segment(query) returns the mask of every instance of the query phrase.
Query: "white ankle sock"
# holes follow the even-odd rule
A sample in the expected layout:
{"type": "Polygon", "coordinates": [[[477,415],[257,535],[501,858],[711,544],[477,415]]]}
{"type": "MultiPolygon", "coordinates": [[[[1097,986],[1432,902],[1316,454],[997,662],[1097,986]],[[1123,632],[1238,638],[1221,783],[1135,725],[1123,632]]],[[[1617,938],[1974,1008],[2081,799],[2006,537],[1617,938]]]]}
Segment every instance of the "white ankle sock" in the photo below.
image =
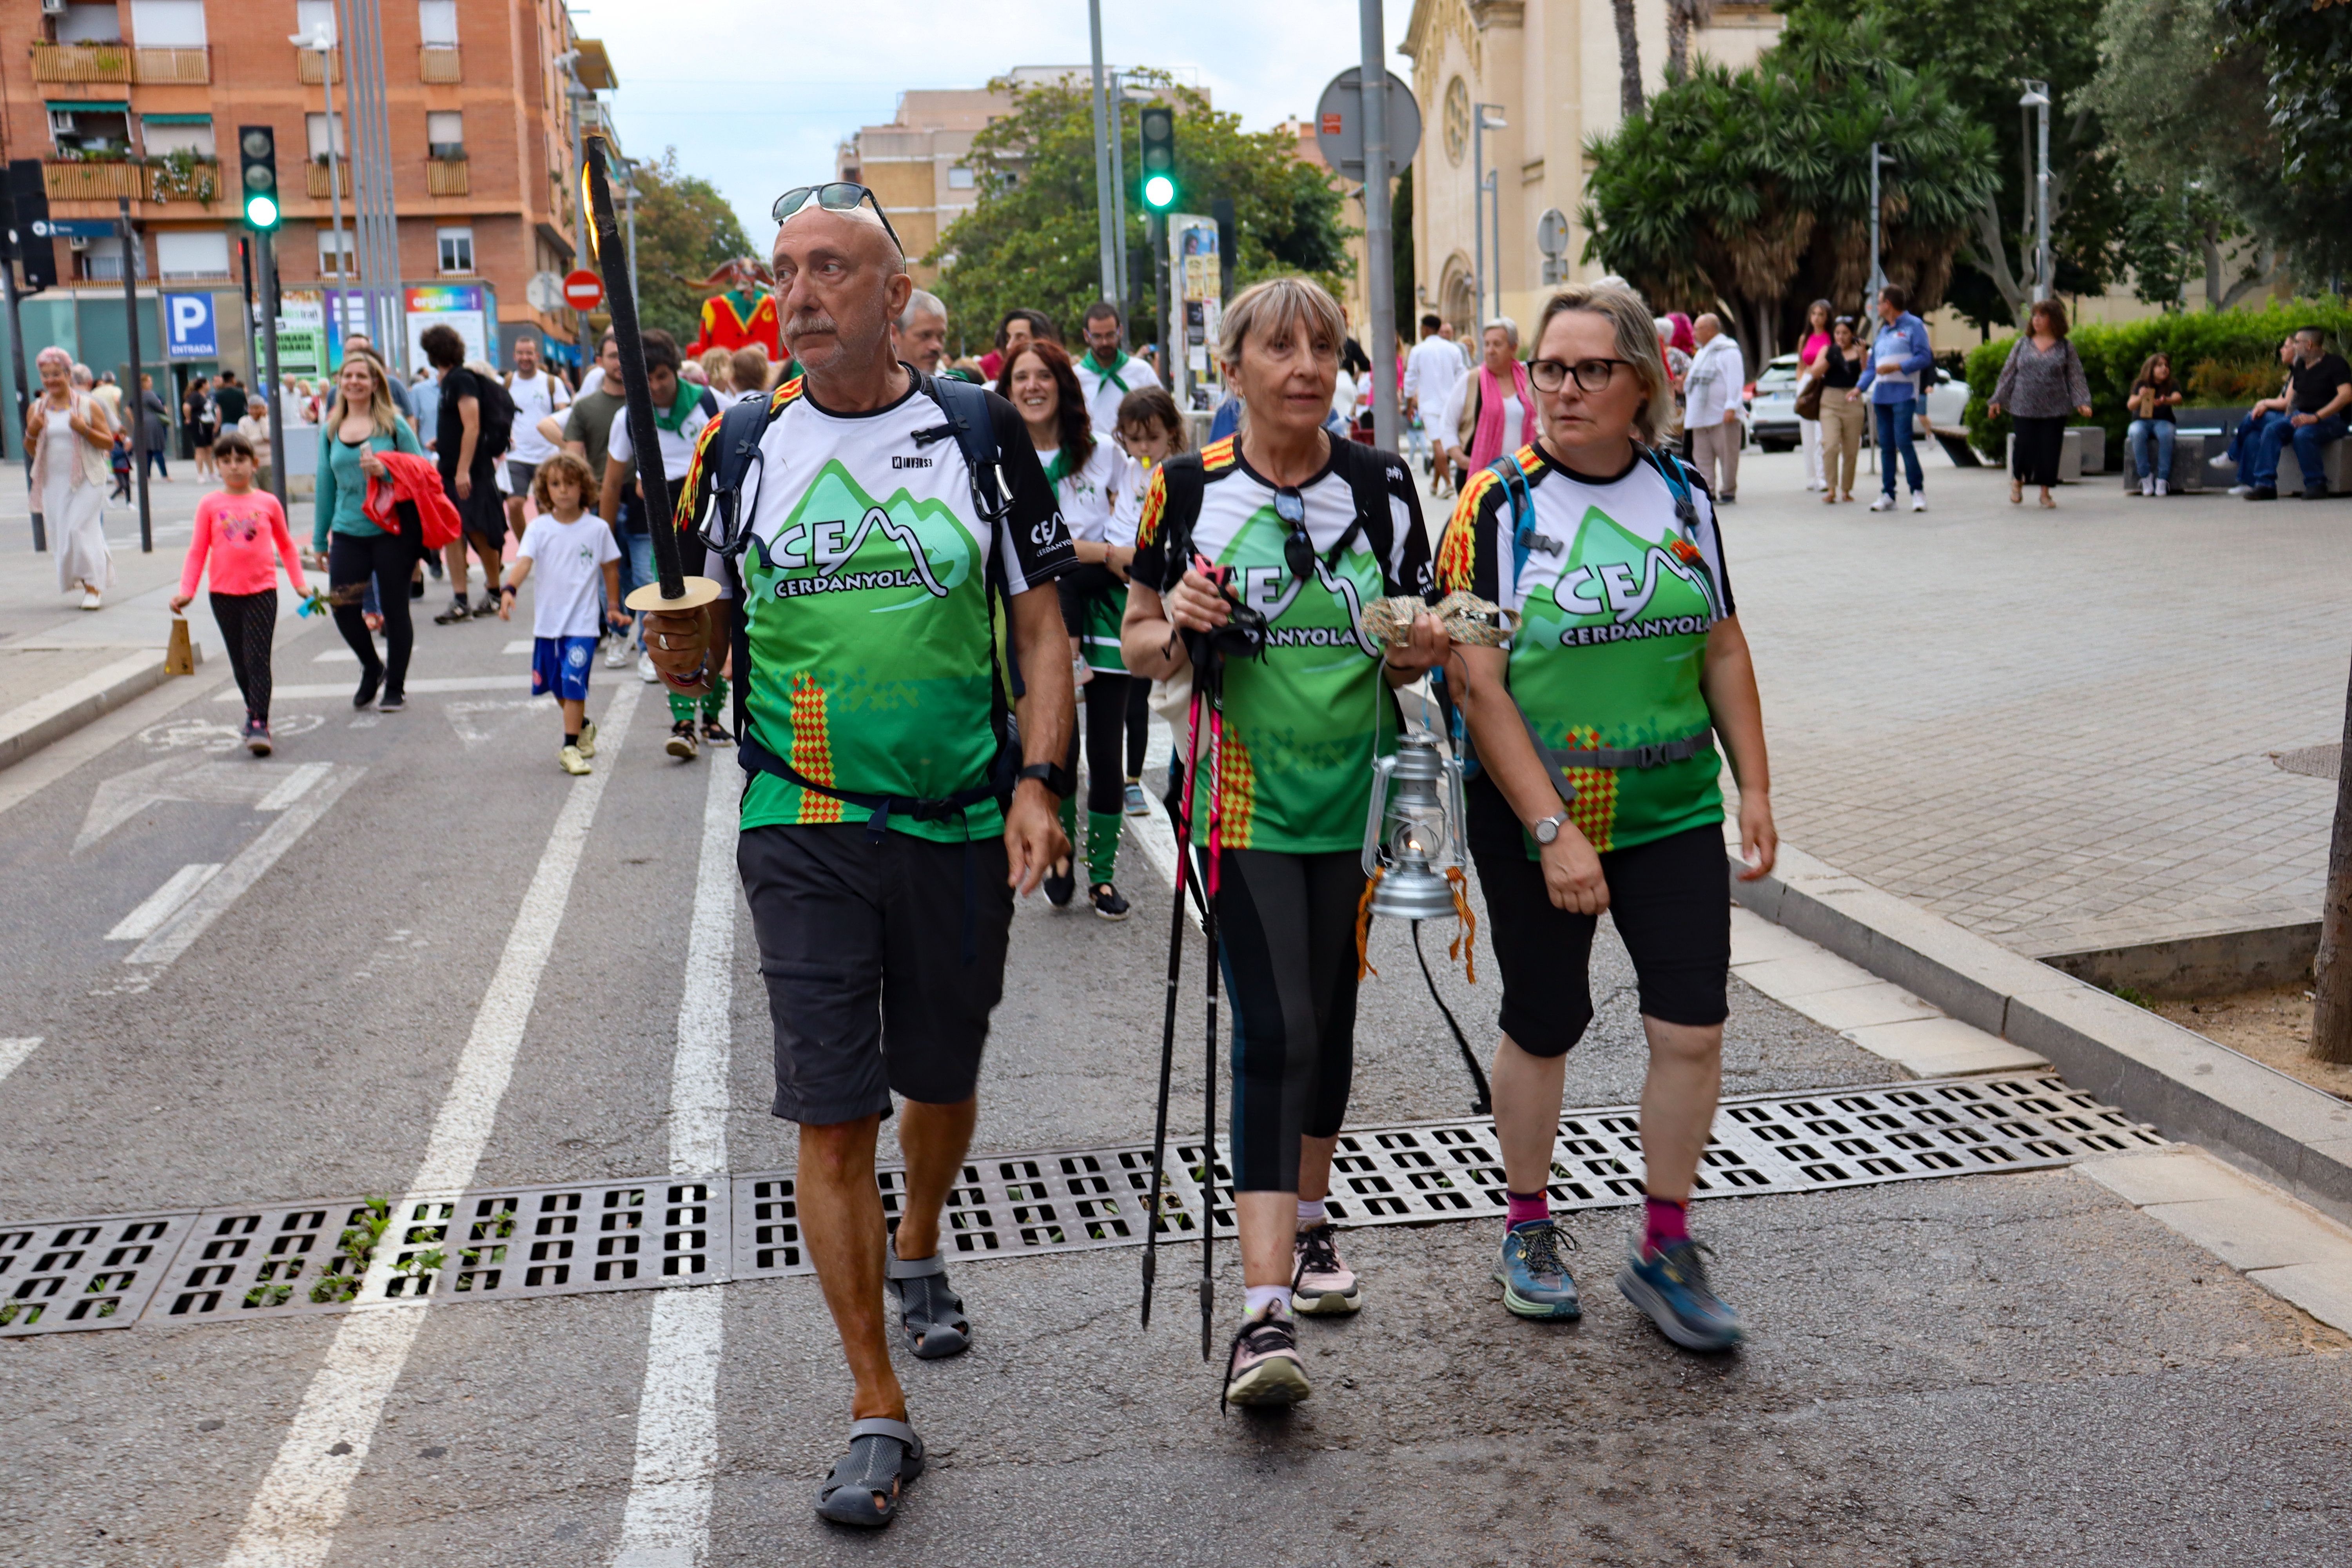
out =
{"type": "Polygon", "coordinates": [[[1328,1217],[1327,1204],[1324,1200],[1308,1201],[1301,1200],[1297,1203],[1297,1222],[1299,1229],[1304,1230],[1328,1223],[1328,1217]]]}
{"type": "Polygon", "coordinates": [[[1291,1290],[1288,1285],[1270,1286],[1250,1286],[1245,1288],[1246,1301],[1245,1315],[1254,1319],[1269,1305],[1273,1305],[1285,1316],[1291,1312],[1291,1290]]]}

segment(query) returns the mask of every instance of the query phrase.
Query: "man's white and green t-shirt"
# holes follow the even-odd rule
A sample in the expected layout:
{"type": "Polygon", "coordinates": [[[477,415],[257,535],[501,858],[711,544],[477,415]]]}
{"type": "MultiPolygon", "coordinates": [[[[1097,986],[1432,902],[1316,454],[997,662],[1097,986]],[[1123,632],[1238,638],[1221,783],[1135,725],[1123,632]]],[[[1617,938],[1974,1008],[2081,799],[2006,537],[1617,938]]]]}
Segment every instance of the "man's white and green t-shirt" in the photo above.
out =
{"type": "MultiPolygon", "coordinates": [[[[1264,659],[1229,659],[1223,667],[1223,733],[1215,759],[1214,792],[1225,846],[1302,854],[1354,850],[1362,844],[1375,758],[1395,748],[1397,710],[1381,669],[1381,649],[1362,630],[1363,607],[1390,590],[1425,595],[1430,585],[1428,548],[1410,474],[1370,448],[1335,441],[1330,463],[1297,489],[1318,562],[1312,580],[1294,579],[1284,557],[1289,526],[1276,513],[1277,488],[1251,468],[1232,437],[1203,448],[1201,511],[1191,531],[1191,552],[1233,569],[1239,598],[1264,613],[1270,626],[1264,659]],[[1385,505],[1328,570],[1323,563],[1355,521],[1358,507],[1339,463],[1381,464],[1385,505]]],[[[1169,559],[1167,464],[1153,471],[1139,519],[1134,581],[1172,587],[1188,563],[1169,559]]],[[[1211,791],[1194,790],[1196,841],[1205,842],[1211,791]]]]}
{"type": "MultiPolygon", "coordinates": [[[[1508,656],[1511,695],[1545,746],[1560,751],[1626,750],[1685,740],[1707,731],[1712,720],[1701,686],[1709,631],[1736,611],[1711,497],[1686,468],[1696,527],[1686,536],[1665,479],[1638,455],[1625,470],[1610,478],[1578,474],[1531,444],[1512,458],[1528,486],[1528,549],[1518,552],[1508,485],[1491,468],[1480,471],[1463,489],[1438,551],[1439,591],[1466,591],[1522,614],[1508,656]]],[[[1723,820],[1719,751],[1711,743],[1685,760],[1651,768],[1566,768],[1577,794],[1570,816],[1598,851],[1627,847],[1723,820]]]]}
{"type": "MultiPolygon", "coordinates": [[[[751,658],[735,676],[746,684],[747,735],[813,783],[866,795],[941,800],[985,782],[999,745],[994,725],[995,638],[988,581],[1010,596],[1049,582],[1073,561],[1068,537],[1024,425],[1004,399],[987,394],[1011,506],[992,529],[976,518],[968,468],[953,438],[914,439],[942,426],[942,408],[917,386],[887,408],[851,416],[824,411],[796,379],[779,388],[743,499],[751,543],[725,577],[741,608],[751,658]]],[[[751,773],[742,800],[741,827],[863,822],[866,811],[763,771],[751,773]]],[[[1002,809],[986,797],[960,816],[928,822],[893,812],[890,829],[942,842],[1001,832],[1002,809]]],[[[695,460],[680,519],[702,515],[719,424],[713,421],[695,460]]]]}

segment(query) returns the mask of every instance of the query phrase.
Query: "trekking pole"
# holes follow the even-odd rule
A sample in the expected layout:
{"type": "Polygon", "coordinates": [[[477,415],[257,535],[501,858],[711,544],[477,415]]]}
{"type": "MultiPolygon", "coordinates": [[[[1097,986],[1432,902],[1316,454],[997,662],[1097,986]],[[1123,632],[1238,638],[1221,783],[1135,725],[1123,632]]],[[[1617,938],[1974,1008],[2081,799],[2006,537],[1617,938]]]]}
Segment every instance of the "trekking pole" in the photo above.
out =
{"type": "MultiPolygon", "coordinates": [[[[1217,1180],[1215,1163],[1218,984],[1217,921],[1218,858],[1221,848],[1216,796],[1222,779],[1212,777],[1209,805],[1211,822],[1207,850],[1208,864],[1202,872],[1206,1003],[1204,1079],[1204,1130],[1202,1152],[1202,1274],[1199,1286],[1202,1319],[1202,1352],[1204,1363],[1212,1358],[1213,1329],[1213,1247],[1217,1180]]],[[[1202,637],[1203,657],[1195,660],[1195,684],[1211,729],[1210,768],[1221,776],[1222,747],[1221,671],[1217,656],[1202,637]]]]}
{"type": "Polygon", "coordinates": [[[1188,724],[1188,753],[1180,807],[1171,807],[1177,854],[1177,875],[1173,893],[1159,1086],[1154,1131],[1146,1244],[1142,1265],[1141,1325],[1149,1331],[1156,1271],[1156,1242],[1160,1227],[1165,1147],[1180,984],[1185,900],[1193,885],[1190,857],[1191,788],[1197,770],[1201,704],[1196,687],[1188,724]]]}
{"type": "Polygon", "coordinates": [[[1434,984],[1433,976],[1422,948],[1420,929],[1423,922],[1417,920],[1411,922],[1412,937],[1417,959],[1433,999],[1451,1031],[1474,1082],[1475,1095],[1472,1114],[1484,1117],[1492,1113],[1491,1091],[1488,1081],[1463,1030],[1434,984]]]}

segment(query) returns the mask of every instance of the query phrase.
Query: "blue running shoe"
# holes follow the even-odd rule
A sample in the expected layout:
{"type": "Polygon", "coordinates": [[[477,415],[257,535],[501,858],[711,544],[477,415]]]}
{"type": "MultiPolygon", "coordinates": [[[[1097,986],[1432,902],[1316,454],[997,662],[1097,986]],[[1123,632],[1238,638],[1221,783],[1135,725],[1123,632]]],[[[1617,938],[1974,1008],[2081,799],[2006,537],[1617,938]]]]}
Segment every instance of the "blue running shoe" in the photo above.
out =
{"type": "Polygon", "coordinates": [[[1575,1240],[1549,1219],[1522,1223],[1507,1231],[1492,1278],[1502,1286],[1504,1304],[1513,1314],[1534,1320],[1566,1321],[1581,1317],[1578,1289],[1561,1255],[1561,1246],[1574,1251],[1575,1240]]]}
{"type": "Polygon", "coordinates": [[[1715,1295],[1707,1282],[1698,1243],[1684,1240],[1671,1244],[1655,1256],[1644,1258],[1638,1240],[1625,1267],[1615,1276],[1618,1288],[1628,1300],[1652,1318],[1662,1332],[1682,1348],[1702,1352],[1727,1350],[1740,1343],[1745,1336],[1737,1311],[1715,1295]]]}

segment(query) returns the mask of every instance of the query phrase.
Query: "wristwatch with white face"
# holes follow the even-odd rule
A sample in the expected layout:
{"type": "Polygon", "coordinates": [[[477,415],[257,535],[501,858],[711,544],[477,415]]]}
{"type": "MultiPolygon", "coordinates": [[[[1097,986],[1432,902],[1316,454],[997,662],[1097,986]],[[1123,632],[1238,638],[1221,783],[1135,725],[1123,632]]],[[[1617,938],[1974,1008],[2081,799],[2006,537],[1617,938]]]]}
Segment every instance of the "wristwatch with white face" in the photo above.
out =
{"type": "Polygon", "coordinates": [[[1529,826],[1529,831],[1533,838],[1540,845],[1548,846],[1556,841],[1561,828],[1569,820],[1568,813],[1563,811],[1539,820],[1529,826]]]}

